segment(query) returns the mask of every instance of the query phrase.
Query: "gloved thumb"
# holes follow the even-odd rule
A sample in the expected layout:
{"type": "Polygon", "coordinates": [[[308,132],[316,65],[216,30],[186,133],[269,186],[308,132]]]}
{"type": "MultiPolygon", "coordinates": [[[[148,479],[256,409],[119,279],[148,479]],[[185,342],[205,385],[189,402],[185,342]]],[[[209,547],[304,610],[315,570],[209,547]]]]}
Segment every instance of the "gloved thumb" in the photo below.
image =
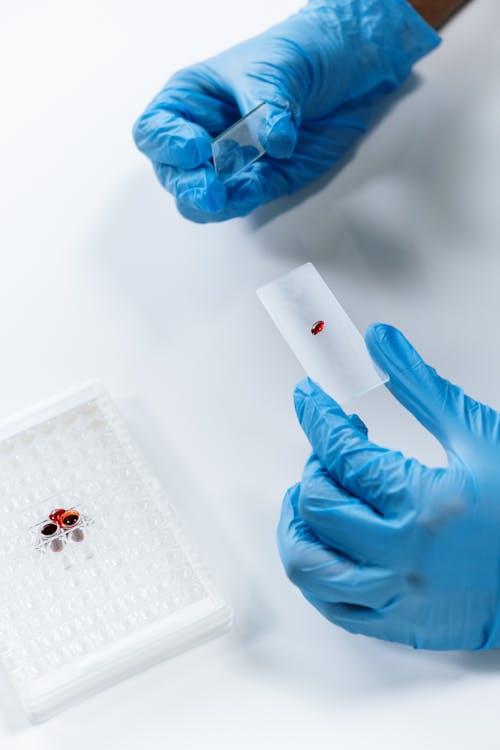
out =
{"type": "Polygon", "coordinates": [[[293,154],[297,141],[300,124],[300,109],[293,96],[289,95],[283,90],[278,91],[274,85],[259,83],[252,91],[247,90],[239,103],[241,111],[248,113],[262,105],[262,119],[258,121],[258,139],[271,158],[284,159],[288,158],[293,154]]]}
{"type": "Polygon", "coordinates": [[[464,413],[468,399],[460,388],[439,376],[435,369],[426,364],[418,353],[402,333],[394,327],[377,322],[366,331],[365,338],[368,349],[375,363],[390,376],[387,386],[396,398],[446,447],[450,444],[452,438],[456,432],[456,427],[464,413]]]}
{"type": "Polygon", "coordinates": [[[298,136],[298,127],[295,122],[291,111],[285,107],[281,107],[275,104],[266,103],[266,118],[264,131],[261,136],[261,141],[266,151],[271,157],[281,159],[290,158],[295,148],[298,136]]]}

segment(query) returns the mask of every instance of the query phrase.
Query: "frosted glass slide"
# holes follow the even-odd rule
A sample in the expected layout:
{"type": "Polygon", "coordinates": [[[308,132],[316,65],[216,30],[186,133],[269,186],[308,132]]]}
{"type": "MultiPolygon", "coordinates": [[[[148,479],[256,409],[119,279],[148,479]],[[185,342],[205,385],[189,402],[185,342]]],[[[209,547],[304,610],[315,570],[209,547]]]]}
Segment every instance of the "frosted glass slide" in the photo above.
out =
{"type": "Polygon", "coordinates": [[[257,291],[258,296],[279,330],[309,376],[337,401],[342,404],[386,382],[389,378],[377,371],[371,359],[362,336],[312,263],[306,263],[284,275],[275,281],[261,287],[257,291]]]}
{"type": "Polygon", "coordinates": [[[230,623],[230,611],[188,541],[161,486],[141,456],[111,399],[97,383],[55,399],[0,426],[0,503],[3,522],[0,527],[0,665],[32,721],[42,721],[70,703],[224,631],[230,623]]]}
{"type": "Polygon", "coordinates": [[[229,179],[262,156],[266,152],[260,139],[266,120],[266,104],[262,103],[223,132],[212,141],[212,153],[215,170],[218,177],[224,181],[229,179]]]}

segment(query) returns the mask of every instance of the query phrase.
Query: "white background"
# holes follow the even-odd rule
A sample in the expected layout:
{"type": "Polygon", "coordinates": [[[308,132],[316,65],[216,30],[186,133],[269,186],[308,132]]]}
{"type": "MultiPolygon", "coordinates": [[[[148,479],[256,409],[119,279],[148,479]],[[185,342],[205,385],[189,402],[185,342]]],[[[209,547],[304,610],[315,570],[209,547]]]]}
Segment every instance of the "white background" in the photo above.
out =
{"type": "MultiPolygon", "coordinates": [[[[500,747],[500,658],[497,653],[429,654],[346,634],[323,620],[285,579],[275,547],[275,529],[283,490],[298,479],[308,450],[293,413],[291,392],[302,371],[257,302],[255,288],[307,259],[314,261],[361,329],[378,318],[402,327],[431,363],[480,399],[500,408],[500,205],[500,55],[498,41],[500,10],[498,0],[476,0],[446,29],[444,46],[418,66],[418,75],[343,172],[319,191],[225,225],[199,227],[181,218],[131,141],[132,121],[175,69],[212,54],[284,17],[296,7],[291,0],[237,2],[233,0],[44,2],[3,0],[0,9],[0,263],[1,416],[92,377],[100,378],[115,397],[146,456],[160,476],[237,613],[233,634],[139,675],[75,707],[40,727],[28,727],[7,694],[0,712],[1,750],[83,748],[368,748],[500,747]]],[[[439,447],[382,389],[357,404],[375,439],[434,463],[443,459],[439,447]]]]}

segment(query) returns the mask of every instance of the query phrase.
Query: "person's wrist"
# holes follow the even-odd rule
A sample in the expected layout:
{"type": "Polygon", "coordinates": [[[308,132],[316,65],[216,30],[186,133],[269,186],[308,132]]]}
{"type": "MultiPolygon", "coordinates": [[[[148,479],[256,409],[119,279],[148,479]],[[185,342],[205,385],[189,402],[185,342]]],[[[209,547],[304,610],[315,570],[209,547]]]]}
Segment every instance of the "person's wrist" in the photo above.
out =
{"type": "Polygon", "coordinates": [[[468,1],[466,0],[407,0],[429,25],[436,29],[440,29],[448,19],[468,1]]]}

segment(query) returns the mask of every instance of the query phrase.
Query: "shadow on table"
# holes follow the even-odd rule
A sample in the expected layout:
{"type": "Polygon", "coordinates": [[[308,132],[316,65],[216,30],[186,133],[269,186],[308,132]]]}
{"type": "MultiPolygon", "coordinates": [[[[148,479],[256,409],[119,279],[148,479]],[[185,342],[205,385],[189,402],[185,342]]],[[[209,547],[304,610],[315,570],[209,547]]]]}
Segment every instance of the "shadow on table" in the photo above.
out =
{"type": "Polygon", "coordinates": [[[249,644],[246,653],[238,653],[238,660],[248,668],[259,671],[261,681],[275,686],[276,690],[296,694],[302,701],[315,701],[326,708],[359,705],[366,701],[370,703],[410,691],[419,685],[435,689],[464,681],[472,674],[500,673],[500,651],[478,652],[442,652],[418,650],[399,644],[389,643],[346,633],[319,617],[314,622],[315,613],[305,603],[302,611],[298,610],[294,625],[284,624],[278,639],[269,637],[249,644]]]}

